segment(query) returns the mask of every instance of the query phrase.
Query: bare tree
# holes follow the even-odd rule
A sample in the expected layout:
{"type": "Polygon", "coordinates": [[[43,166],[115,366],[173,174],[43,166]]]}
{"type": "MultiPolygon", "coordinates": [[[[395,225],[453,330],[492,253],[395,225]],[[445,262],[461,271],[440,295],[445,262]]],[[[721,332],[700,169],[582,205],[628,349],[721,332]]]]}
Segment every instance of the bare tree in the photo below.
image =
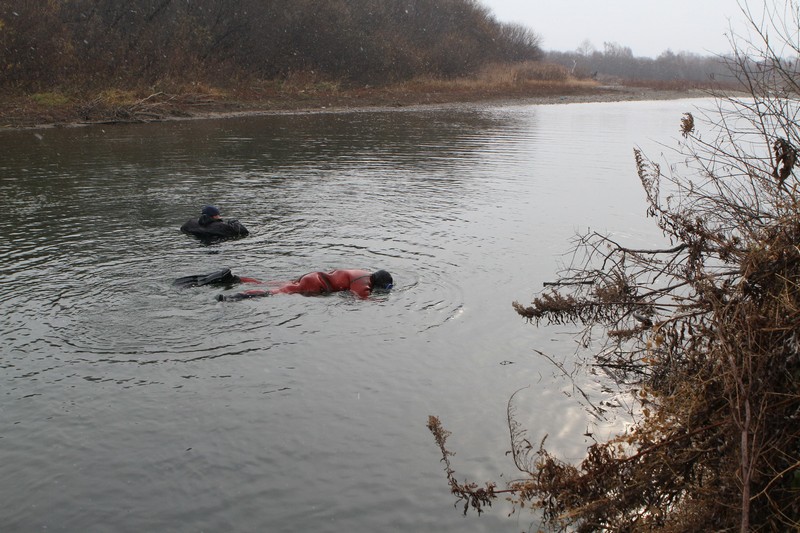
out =
{"type": "Polygon", "coordinates": [[[576,50],[576,53],[582,56],[587,57],[596,51],[596,47],[592,44],[590,40],[584,39],[576,50]]]}

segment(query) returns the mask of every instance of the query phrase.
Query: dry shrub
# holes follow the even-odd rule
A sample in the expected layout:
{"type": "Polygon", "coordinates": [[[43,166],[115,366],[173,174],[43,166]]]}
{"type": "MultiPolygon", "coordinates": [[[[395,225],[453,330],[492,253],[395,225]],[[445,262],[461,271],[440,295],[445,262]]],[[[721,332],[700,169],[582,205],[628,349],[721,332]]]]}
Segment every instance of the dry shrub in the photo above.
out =
{"type": "Polygon", "coordinates": [[[131,90],[111,89],[106,89],[108,90],[101,91],[97,98],[101,99],[106,105],[113,106],[130,106],[142,98],[136,92],[131,90]]]}
{"type": "Polygon", "coordinates": [[[486,66],[477,74],[477,79],[486,83],[498,85],[511,85],[534,81],[566,83],[571,80],[568,70],[563,66],[551,63],[529,61],[518,63],[494,63],[486,66]]]}
{"type": "Polygon", "coordinates": [[[313,71],[293,71],[287,74],[284,78],[281,85],[282,91],[294,94],[300,94],[304,93],[313,94],[336,94],[340,92],[341,88],[340,82],[332,80],[318,72],[313,71]]]}
{"type": "Polygon", "coordinates": [[[556,64],[536,62],[528,62],[518,65],[514,68],[515,78],[515,82],[537,81],[560,82],[565,82],[570,78],[568,70],[564,67],[556,64]]]}
{"type": "Polygon", "coordinates": [[[30,95],[30,99],[37,104],[48,107],[56,107],[68,105],[71,99],[62,93],[56,92],[40,92],[30,95]]]}
{"type": "Polygon", "coordinates": [[[84,101],[77,109],[77,113],[83,122],[98,123],[128,123],[160,121],[168,117],[179,117],[188,116],[190,110],[216,105],[218,100],[227,96],[224,91],[201,84],[190,84],[179,86],[167,82],[176,92],[166,92],[151,88],[146,91],[141,89],[136,91],[111,89],[100,92],[96,97],[84,101]]]}

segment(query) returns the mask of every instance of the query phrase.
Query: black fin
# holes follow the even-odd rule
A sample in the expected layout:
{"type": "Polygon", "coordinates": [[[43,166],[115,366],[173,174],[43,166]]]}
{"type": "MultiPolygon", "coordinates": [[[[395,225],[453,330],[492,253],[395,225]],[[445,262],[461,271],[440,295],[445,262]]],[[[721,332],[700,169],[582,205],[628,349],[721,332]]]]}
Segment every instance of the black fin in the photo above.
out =
{"type": "Polygon", "coordinates": [[[176,279],[173,283],[174,286],[184,288],[209,285],[232,285],[240,282],[240,278],[232,274],[231,269],[227,268],[222,270],[206,274],[187,276],[176,279]]]}

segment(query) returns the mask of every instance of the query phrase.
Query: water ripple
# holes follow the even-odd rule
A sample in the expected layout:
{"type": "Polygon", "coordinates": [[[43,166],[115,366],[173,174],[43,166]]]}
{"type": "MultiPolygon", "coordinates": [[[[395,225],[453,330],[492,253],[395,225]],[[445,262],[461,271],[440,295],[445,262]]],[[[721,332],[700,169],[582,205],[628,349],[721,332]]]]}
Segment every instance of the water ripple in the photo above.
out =
{"type": "MultiPolygon", "coordinates": [[[[0,329],[4,427],[0,490],[15,530],[67,529],[81,531],[110,523],[119,531],[147,531],[181,523],[187,530],[312,531],[379,530],[390,522],[399,531],[464,531],[464,520],[453,508],[423,424],[428,414],[440,413],[459,440],[469,478],[490,478],[510,467],[498,451],[507,447],[506,406],[512,392],[530,384],[531,424],[559,435],[584,431],[579,411],[564,409],[566,400],[541,381],[547,372],[530,353],[530,345],[559,351],[565,344],[524,326],[509,304],[533,292],[547,279],[575,228],[613,225],[644,242],[644,212],[630,208],[641,200],[632,166],[623,105],[606,107],[403,109],[392,112],[292,114],[221,121],[191,121],[160,124],[0,133],[0,192],[5,213],[0,222],[0,329]],[[243,287],[173,287],[177,277],[227,268],[238,274],[278,283],[311,271],[341,268],[387,269],[396,280],[393,291],[361,300],[345,292],[317,297],[281,295],[238,302],[217,302],[216,295],[243,287]],[[225,217],[238,219],[252,231],[245,239],[206,245],[180,233],[179,227],[206,203],[219,205],[225,217]]],[[[501,518],[481,517],[473,531],[507,530],[501,518]]],[[[674,113],[672,108],[646,115],[643,124],[674,113]]]]}

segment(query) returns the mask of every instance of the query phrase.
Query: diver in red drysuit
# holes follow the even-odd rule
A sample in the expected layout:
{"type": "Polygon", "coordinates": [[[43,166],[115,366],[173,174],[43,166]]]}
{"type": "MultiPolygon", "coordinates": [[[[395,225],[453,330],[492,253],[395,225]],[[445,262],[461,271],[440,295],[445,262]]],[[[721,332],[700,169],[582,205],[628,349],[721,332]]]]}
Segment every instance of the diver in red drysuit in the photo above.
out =
{"type": "MultiPolygon", "coordinates": [[[[365,270],[357,270],[336,270],[329,272],[312,272],[304,275],[294,281],[288,282],[274,289],[268,290],[254,289],[231,295],[220,295],[216,298],[221,301],[239,300],[249,298],[268,296],[281,293],[290,294],[317,295],[343,291],[349,291],[361,298],[366,298],[375,290],[390,290],[393,285],[393,278],[386,270],[381,270],[371,273],[365,270]]],[[[251,278],[239,278],[244,282],[261,283],[251,278]]]]}

